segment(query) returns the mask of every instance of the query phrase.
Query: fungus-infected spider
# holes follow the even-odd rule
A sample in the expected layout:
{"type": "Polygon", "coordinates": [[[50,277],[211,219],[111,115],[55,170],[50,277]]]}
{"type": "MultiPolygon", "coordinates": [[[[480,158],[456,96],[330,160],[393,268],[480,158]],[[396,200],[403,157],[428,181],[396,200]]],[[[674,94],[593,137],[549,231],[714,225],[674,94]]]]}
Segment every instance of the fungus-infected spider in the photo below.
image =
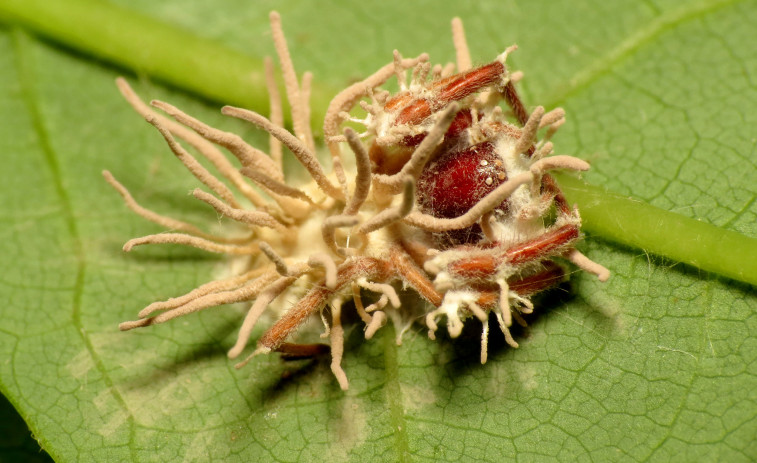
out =
{"type": "Polygon", "coordinates": [[[139,215],[175,231],[132,239],[123,247],[127,251],[141,244],[176,243],[247,258],[247,269],[241,274],[202,285],[182,296],[151,304],[140,312],[138,320],[120,324],[122,331],[154,324],[211,307],[243,301],[252,301],[229,357],[234,358],[243,353],[257,320],[267,308],[281,312],[279,320],[260,337],[257,349],[237,366],[245,364],[254,354],[276,351],[291,357],[311,356],[327,350],[321,345],[288,343],[305,320],[320,313],[331,341],[332,369],[342,389],[349,385],[340,364],[343,352],[342,304],[350,298],[366,326],[365,335],[369,339],[390,317],[397,322],[407,321],[396,287],[411,288],[427,302],[426,324],[433,339],[439,317],[445,316],[451,337],[459,336],[465,319],[476,318],[483,324],[481,361],[486,362],[489,315],[493,311],[509,345],[518,347],[509,330],[513,320],[524,323],[520,315],[534,310],[529,297],[565,279],[566,271],[553,259],[562,257],[606,281],[610,273],[573,248],[580,236],[578,211],[570,208],[548,170],[560,168],[581,171],[590,167],[582,160],[568,156],[552,156],[551,137],[564,120],[564,111],[535,108],[529,115],[513,85],[522,75],[508,71],[505,61],[513,46],[487,65],[472,70],[460,20],[452,20],[457,65],[430,66],[426,53],[408,60],[395,51],[392,62],[333,97],[323,124],[325,138],[333,163],[333,173],[327,174],[316,159],[316,144],[310,129],[308,100],[311,76],[308,72],[298,82],[277,13],[271,13],[271,25],[293,119],[294,134],[283,128],[282,105],[278,95],[271,60],[266,60],[266,76],[271,97],[271,119],[248,110],[226,106],[222,113],[248,121],[271,135],[268,155],[249,145],[236,135],[209,127],[165,102],[151,102],[169,118],[145,105],[121,78],[117,84],[128,102],[162,134],[172,151],[211,193],[196,188],[192,195],[246,228],[243,236],[234,238],[210,235],[189,224],[162,216],[139,206],[125,188],[106,171],[103,176],[123,196],[128,206],[139,215]],[[286,184],[282,166],[282,145],[287,147],[308,171],[314,182],[297,187],[286,184]],[[225,182],[214,176],[175,139],[183,140],[214,166],[225,182]],[[401,89],[395,96],[379,88],[395,76],[401,89]],[[345,143],[355,157],[355,169],[347,169],[342,157],[345,143]],[[366,126],[361,135],[342,125],[348,119],[366,126]],[[368,114],[357,121],[347,113],[359,104],[368,114]],[[218,150],[219,145],[234,155],[241,167],[237,168],[218,150]],[[362,300],[367,295],[376,295],[367,307],[362,300]],[[330,323],[323,313],[330,306],[330,323]]]}

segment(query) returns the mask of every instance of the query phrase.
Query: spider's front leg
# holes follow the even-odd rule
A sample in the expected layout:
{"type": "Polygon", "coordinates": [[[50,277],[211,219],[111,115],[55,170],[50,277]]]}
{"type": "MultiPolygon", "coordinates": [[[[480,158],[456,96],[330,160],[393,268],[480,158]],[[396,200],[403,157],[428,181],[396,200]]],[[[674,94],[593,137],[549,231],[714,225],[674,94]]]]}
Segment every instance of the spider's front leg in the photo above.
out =
{"type": "Polygon", "coordinates": [[[440,114],[442,109],[455,102],[460,102],[462,108],[457,114],[444,135],[445,143],[454,144],[470,128],[476,123],[472,101],[467,101],[472,95],[489,90],[502,91],[510,84],[510,76],[504,63],[506,52],[497,60],[481,67],[427,82],[423,82],[427,71],[419,71],[428,63],[420,63],[414,73],[414,84],[408,89],[389,99],[379,108],[372,109],[372,122],[369,128],[375,132],[376,138],[370,150],[370,157],[375,166],[375,173],[392,175],[398,172],[408,160],[414,149],[420,144],[436,121],[434,116],[440,114]]]}
{"type": "MultiPolygon", "coordinates": [[[[453,337],[459,334],[462,326],[460,321],[474,314],[486,325],[487,319],[480,314],[493,310],[508,343],[514,347],[518,346],[509,331],[513,318],[523,323],[519,313],[529,313],[534,309],[529,299],[532,295],[556,285],[564,279],[565,273],[561,266],[552,261],[553,257],[564,256],[584,269],[596,274],[603,281],[610,274],[605,268],[589,260],[572,246],[580,237],[578,224],[568,223],[560,226],[556,225],[541,235],[511,246],[459,246],[438,254],[427,262],[426,270],[436,275],[434,283],[437,290],[446,291],[442,304],[426,318],[431,333],[436,329],[435,317],[446,314],[448,321],[448,329],[453,337]]],[[[486,356],[482,349],[482,360],[486,356]]],[[[488,326],[483,329],[488,334],[488,326]]]]}
{"type": "Polygon", "coordinates": [[[540,264],[556,256],[562,256],[574,263],[584,270],[594,274],[602,281],[606,281],[609,271],[605,268],[589,260],[574,248],[573,244],[580,238],[580,232],[577,224],[571,223],[556,227],[534,238],[507,248],[496,247],[489,249],[482,249],[476,252],[471,252],[473,255],[444,262],[442,255],[437,258],[438,262],[431,261],[426,268],[438,275],[445,272],[449,275],[445,277],[451,280],[459,280],[466,283],[485,280],[492,281],[504,275],[507,279],[512,275],[517,275],[519,271],[533,264],[540,264]],[[584,258],[590,263],[576,263],[575,261],[584,258]]]}
{"type": "MultiPolygon", "coordinates": [[[[332,327],[326,331],[331,336],[332,370],[343,389],[348,389],[348,382],[345,374],[340,365],[343,352],[343,333],[340,320],[341,296],[353,282],[363,279],[385,281],[393,276],[390,264],[383,260],[365,257],[347,259],[337,268],[336,283],[328,286],[325,281],[315,286],[290,309],[270,328],[259,339],[257,349],[244,360],[235,366],[240,369],[255,355],[272,352],[280,352],[285,358],[292,359],[312,357],[329,351],[329,347],[322,344],[299,344],[285,342],[310,316],[321,310],[327,303],[332,302],[332,327]]],[[[236,357],[244,346],[236,346],[230,353],[230,357],[236,357]]]]}
{"type": "Polygon", "coordinates": [[[389,110],[400,109],[394,121],[394,125],[412,124],[416,125],[421,123],[434,113],[438,111],[453,101],[459,101],[471,95],[490,87],[504,85],[508,75],[503,61],[495,61],[481,67],[432,82],[428,85],[427,90],[431,92],[432,96],[413,99],[408,98],[405,94],[401,94],[387,102],[385,108],[389,110]]]}
{"type": "Polygon", "coordinates": [[[293,333],[312,315],[317,312],[330,300],[346,288],[348,284],[361,278],[379,281],[384,281],[391,276],[391,269],[388,263],[379,259],[364,257],[350,259],[338,267],[337,274],[337,282],[334,288],[329,288],[325,285],[318,285],[314,287],[290,309],[270,328],[262,335],[258,342],[258,351],[265,352],[278,351],[289,336],[293,333]]]}

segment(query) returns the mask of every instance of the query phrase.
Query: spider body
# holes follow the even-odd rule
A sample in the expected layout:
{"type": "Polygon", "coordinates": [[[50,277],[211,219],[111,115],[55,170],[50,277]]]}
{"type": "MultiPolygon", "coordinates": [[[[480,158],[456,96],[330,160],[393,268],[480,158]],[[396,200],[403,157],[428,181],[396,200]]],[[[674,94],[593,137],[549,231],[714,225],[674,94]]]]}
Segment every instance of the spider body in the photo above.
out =
{"type": "Polygon", "coordinates": [[[548,171],[554,169],[587,170],[589,164],[569,156],[553,156],[550,138],[565,119],[560,108],[546,113],[540,106],[528,114],[513,85],[520,75],[509,71],[504,63],[511,48],[490,63],[472,70],[459,19],[452,22],[458,58],[457,73],[452,66],[430,66],[427,55],[406,59],[395,52],[393,62],[334,96],[324,121],[324,133],[334,166],[334,173],[326,174],[315,156],[315,143],[310,128],[308,101],[310,74],[297,80],[277,14],[271,13],[271,23],[292,112],[294,133],[284,130],[281,107],[270,61],[265,62],[272,109],[270,119],[249,110],[224,106],[222,113],[246,120],[272,135],[268,154],[244,143],[239,137],[210,127],[163,102],[151,102],[169,118],[146,106],[121,79],[118,84],[127,100],[163,135],[172,151],[213,194],[195,189],[194,196],[245,227],[247,234],[238,239],[209,235],[191,225],[144,210],[107,171],[103,174],[136,213],[179,233],[163,233],[130,240],[123,249],[150,243],[186,244],[211,251],[246,256],[249,267],[243,273],[203,285],[185,295],[149,305],[139,313],[139,319],[119,325],[123,331],[158,323],[200,310],[236,302],[251,302],[230,357],[237,357],[244,351],[255,324],[266,309],[278,307],[284,313],[258,340],[258,347],[239,367],[256,354],[275,351],[296,359],[325,352],[322,345],[289,342],[306,320],[320,312],[331,341],[332,369],[343,389],[349,385],[341,364],[343,352],[342,303],[351,299],[366,326],[365,335],[368,339],[390,318],[406,329],[414,316],[404,311],[396,287],[410,288],[427,302],[425,321],[433,339],[439,317],[445,316],[451,336],[459,335],[464,321],[473,317],[483,323],[481,361],[486,362],[489,316],[493,313],[509,345],[518,346],[508,331],[514,319],[525,324],[520,315],[534,310],[529,297],[562,281],[567,273],[554,259],[561,257],[606,280],[610,273],[575,250],[574,244],[580,237],[580,216],[568,204],[548,171]],[[282,146],[286,146],[310,173],[313,183],[299,188],[286,184],[281,164],[282,146]],[[206,158],[239,193],[232,192],[177,142],[178,137],[206,158]],[[401,89],[394,97],[379,87],[396,75],[401,89]],[[342,160],[347,145],[355,158],[355,169],[348,173],[342,160]],[[234,167],[215,147],[228,148],[242,167],[234,167]],[[362,135],[342,124],[349,118],[365,126],[362,135]],[[364,119],[353,119],[348,112],[359,104],[367,113],[364,119]],[[253,208],[246,208],[234,195],[241,194],[253,208]],[[365,294],[373,294],[371,305],[363,305],[365,294]]]}
{"type": "MultiPolygon", "coordinates": [[[[504,162],[495,154],[493,142],[487,141],[461,148],[447,150],[437,156],[423,171],[417,183],[418,192],[417,200],[420,210],[438,218],[454,218],[462,215],[507,179],[507,173],[504,167],[504,162]]],[[[446,246],[460,244],[474,244],[483,238],[481,228],[477,223],[472,226],[458,230],[451,230],[436,237],[436,241],[446,246]]],[[[494,210],[500,213],[507,213],[508,201],[505,199],[494,210]]]]}

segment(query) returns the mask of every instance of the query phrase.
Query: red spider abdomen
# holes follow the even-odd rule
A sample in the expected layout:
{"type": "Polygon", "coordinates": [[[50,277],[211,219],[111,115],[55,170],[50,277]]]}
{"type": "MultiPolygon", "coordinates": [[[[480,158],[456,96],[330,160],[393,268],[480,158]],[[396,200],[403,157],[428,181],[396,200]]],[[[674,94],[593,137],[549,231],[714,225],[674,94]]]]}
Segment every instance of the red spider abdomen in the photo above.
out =
{"type": "Polygon", "coordinates": [[[439,218],[453,218],[462,215],[508,178],[502,160],[494,153],[494,145],[488,141],[460,151],[448,151],[440,155],[425,168],[418,181],[417,188],[419,205],[424,212],[439,218]]]}
{"type": "MultiPolygon", "coordinates": [[[[425,168],[417,183],[417,201],[422,211],[438,218],[454,218],[464,214],[507,179],[507,175],[502,161],[494,151],[494,145],[490,142],[485,142],[460,150],[446,151],[440,155],[425,168]]],[[[480,241],[483,235],[479,224],[460,230],[453,230],[439,235],[440,240],[452,245],[465,244],[474,244],[480,241]]],[[[507,200],[496,209],[503,210],[507,209],[507,200]]]]}

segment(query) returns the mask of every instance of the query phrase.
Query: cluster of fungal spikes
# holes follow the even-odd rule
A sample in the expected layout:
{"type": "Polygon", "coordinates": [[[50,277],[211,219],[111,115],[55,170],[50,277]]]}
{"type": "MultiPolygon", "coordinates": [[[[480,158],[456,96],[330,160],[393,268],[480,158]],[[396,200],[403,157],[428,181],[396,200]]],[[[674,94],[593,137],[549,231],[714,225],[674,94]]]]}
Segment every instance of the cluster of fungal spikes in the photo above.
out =
{"type": "Polygon", "coordinates": [[[333,97],[322,126],[334,170],[328,175],[318,161],[309,116],[310,73],[296,77],[277,12],[269,18],[293,120],[293,134],[283,127],[283,113],[270,58],[264,64],[271,104],[270,119],[247,109],[225,106],[221,113],[247,121],[270,135],[268,154],[244,142],[239,136],[210,127],[165,102],[143,103],[122,78],[117,83],[127,102],[162,134],[173,153],[210,192],[197,188],[192,195],[243,227],[246,233],[236,237],[213,236],[194,226],[144,209],[108,171],[103,174],[134,212],[172,231],[133,239],[124,245],[126,251],[143,244],[174,243],[247,258],[247,268],[241,274],[205,284],[182,296],[151,304],[140,312],[138,320],[120,324],[122,331],[151,325],[219,305],[242,302],[251,303],[229,357],[236,358],[245,350],[256,322],[268,308],[281,316],[258,340],[256,349],[237,366],[243,366],[253,355],[275,351],[290,357],[308,357],[330,350],[326,345],[289,343],[289,339],[309,317],[320,314],[330,339],[331,367],[343,390],[349,385],[341,365],[343,350],[342,309],[350,299],[365,325],[365,338],[369,338],[390,318],[401,324],[408,320],[396,289],[413,289],[426,307],[425,322],[433,339],[439,319],[445,316],[451,337],[459,335],[465,320],[475,318],[482,324],[481,361],[486,362],[489,321],[492,312],[509,345],[518,346],[508,330],[514,321],[525,324],[521,316],[534,310],[529,297],[565,279],[566,271],[553,259],[562,258],[606,280],[610,273],[573,248],[580,236],[578,211],[570,207],[548,172],[552,169],[587,170],[588,164],[574,157],[552,154],[551,136],[564,121],[564,111],[537,108],[528,114],[513,85],[522,75],[510,72],[504,63],[513,46],[489,64],[473,69],[459,19],[452,20],[457,65],[431,66],[426,53],[408,60],[395,51],[392,62],[333,97]],[[282,167],[283,146],[291,152],[312,177],[312,183],[299,186],[288,185],[282,167]],[[221,178],[208,171],[177,139],[188,145],[214,166],[221,178]],[[395,76],[401,89],[394,96],[379,88],[395,76]],[[349,119],[366,127],[360,135],[343,124],[349,119]],[[359,105],[367,112],[363,119],[354,119],[350,114],[359,105]],[[235,167],[218,147],[231,153],[240,167],[235,167]],[[343,162],[347,145],[356,162],[343,162]]]}

